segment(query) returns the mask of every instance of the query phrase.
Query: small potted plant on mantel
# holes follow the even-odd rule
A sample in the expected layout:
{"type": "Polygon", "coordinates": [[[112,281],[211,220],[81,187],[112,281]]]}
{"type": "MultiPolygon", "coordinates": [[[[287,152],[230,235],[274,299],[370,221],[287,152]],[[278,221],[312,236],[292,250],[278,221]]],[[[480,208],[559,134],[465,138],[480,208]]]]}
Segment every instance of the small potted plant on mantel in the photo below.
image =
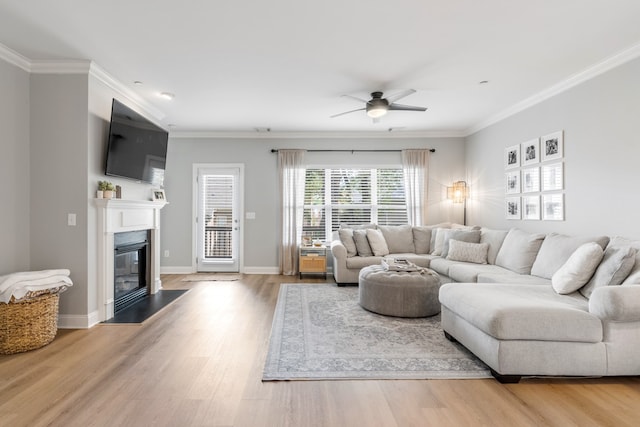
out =
{"type": "Polygon", "coordinates": [[[113,193],[115,189],[115,187],[111,182],[105,181],[99,181],[98,184],[97,198],[113,199],[113,193]]]}

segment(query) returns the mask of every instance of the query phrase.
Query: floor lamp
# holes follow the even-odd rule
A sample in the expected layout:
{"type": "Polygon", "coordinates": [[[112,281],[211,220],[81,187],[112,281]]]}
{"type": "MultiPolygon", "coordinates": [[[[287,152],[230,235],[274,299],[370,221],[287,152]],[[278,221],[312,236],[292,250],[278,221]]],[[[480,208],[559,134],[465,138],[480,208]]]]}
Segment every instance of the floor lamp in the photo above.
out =
{"type": "Polygon", "coordinates": [[[455,203],[463,203],[463,225],[466,225],[466,201],[469,196],[469,192],[467,184],[465,181],[455,181],[451,187],[447,187],[447,198],[452,200],[454,204],[455,203]]]}

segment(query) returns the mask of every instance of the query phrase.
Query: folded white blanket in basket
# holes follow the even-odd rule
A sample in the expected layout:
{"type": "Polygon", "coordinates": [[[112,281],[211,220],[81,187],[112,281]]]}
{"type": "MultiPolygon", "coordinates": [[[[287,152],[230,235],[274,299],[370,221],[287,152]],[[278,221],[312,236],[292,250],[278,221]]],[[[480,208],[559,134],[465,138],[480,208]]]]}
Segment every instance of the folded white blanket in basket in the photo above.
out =
{"type": "Polygon", "coordinates": [[[67,269],[55,269],[49,270],[22,272],[14,273],[0,277],[0,302],[8,303],[12,297],[19,300],[32,293],[37,293],[41,291],[48,290],[60,292],[73,285],[72,281],[69,277],[70,271],[67,269]]]}

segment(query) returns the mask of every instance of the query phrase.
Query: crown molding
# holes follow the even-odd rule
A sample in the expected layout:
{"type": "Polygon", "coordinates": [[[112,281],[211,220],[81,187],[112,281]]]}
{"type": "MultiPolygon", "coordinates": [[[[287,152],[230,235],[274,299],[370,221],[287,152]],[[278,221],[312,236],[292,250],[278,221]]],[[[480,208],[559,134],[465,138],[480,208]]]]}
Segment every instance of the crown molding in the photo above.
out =
{"type": "Polygon", "coordinates": [[[13,50],[2,44],[0,44],[0,59],[1,59],[24,70],[24,71],[31,72],[31,63],[29,59],[13,50]]]}
{"type": "Polygon", "coordinates": [[[87,60],[32,60],[30,70],[31,74],[88,74],[90,69],[91,61],[87,60]]]}
{"type": "Polygon", "coordinates": [[[135,92],[105,71],[104,69],[94,62],[90,62],[89,75],[93,77],[100,82],[125,97],[145,111],[158,121],[162,121],[166,116],[166,114],[140,96],[135,92]]]}
{"type": "Polygon", "coordinates": [[[170,131],[170,137],[176,139],[226,139],[335,139],[378,139],[391,138],[395,139],[410,138],[460,138],[464,137],[464,133],[460,131],[398,131],[390,132],[386,131],[374,132],[324,132],[320,131],[300,132],[250,132],[240,131],[236,132],[188,131],[170,131]]]}
{"type": "Polygon", "coordinates": [[[464,137],[468,136],[542,102],[615,68],[640,57],[640,43],[638,43],[582,71],[571,76],[565,80],[558,83],[516,104],[511,107],[496,114],[484,120],[469,128],[464,132],[464,137]]]}

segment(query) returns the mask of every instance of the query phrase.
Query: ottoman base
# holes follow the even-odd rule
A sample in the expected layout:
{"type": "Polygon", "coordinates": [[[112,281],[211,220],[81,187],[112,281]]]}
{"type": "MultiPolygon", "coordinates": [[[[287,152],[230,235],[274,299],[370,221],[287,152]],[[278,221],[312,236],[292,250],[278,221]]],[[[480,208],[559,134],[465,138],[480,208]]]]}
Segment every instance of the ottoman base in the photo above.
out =
{"type": "Polygon", "coordinates": [[[426,317],[440,313],[440,303],[438,299],[438,292],[441,284],[438,274],[426,268],[424,272],[401,272],[387,271],[381,266],[371,266],[361,269],[359,276],[359,303],[363,308],[379,314],[398,317],[426,317]]]}

